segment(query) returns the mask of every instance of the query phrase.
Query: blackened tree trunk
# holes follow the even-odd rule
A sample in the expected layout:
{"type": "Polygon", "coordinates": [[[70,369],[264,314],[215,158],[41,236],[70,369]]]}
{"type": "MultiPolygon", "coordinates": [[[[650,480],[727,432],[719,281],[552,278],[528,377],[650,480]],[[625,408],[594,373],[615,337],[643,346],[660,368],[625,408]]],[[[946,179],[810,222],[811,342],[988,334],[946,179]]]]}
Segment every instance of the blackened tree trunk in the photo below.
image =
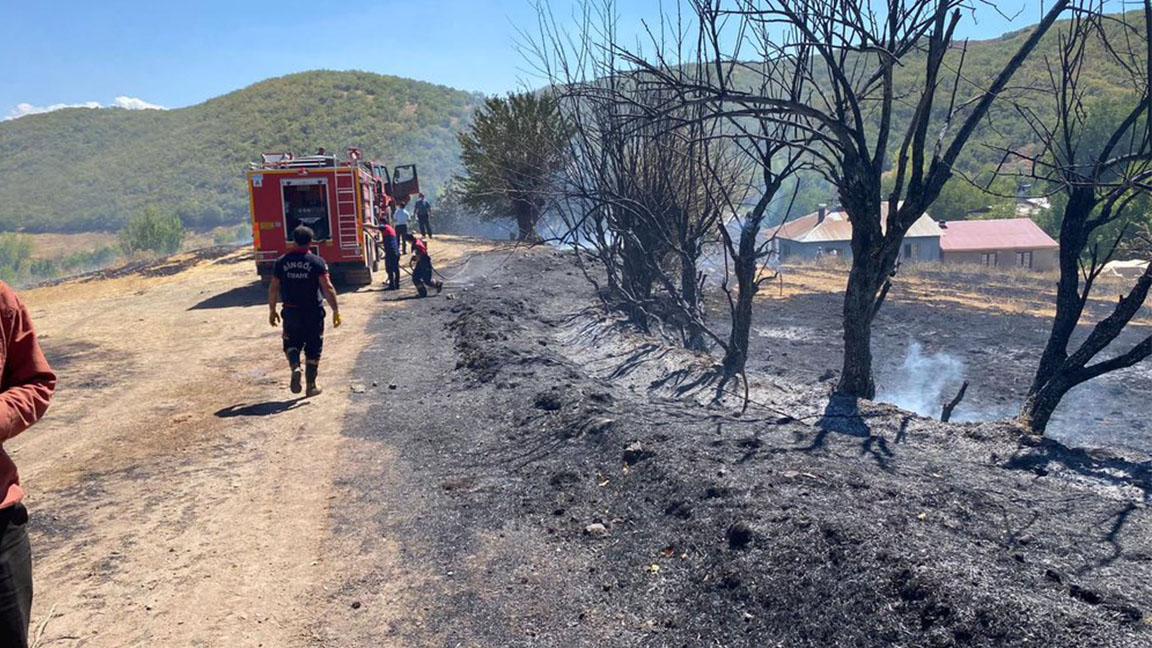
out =
{"type": "Polygon", "coordinates": [[[1057,371],[1038,389],[1030,391],[1024,402],[1020,417],[1020,422],[1031,431],[1039,434],[1043,434],[1061,400],[1076,384],[1074,376],[1070,373],[1057,371]]]}
{"type": "Polygon", "coordinates": [[[885,249],[880,249],[876,256],[854,254],[843,306],[843,325],[844,355],[841,374],[836,393],[862,398],[874,398],[876,391],[873,370],[873,356],[871,344],[871,335],[873,322],[886,295],[895,266],[896,256],[885,249]]]}
{"type": "Polygon", "coordinates": [[[655,281],[650,253],[646,248],[634,235],[622,237],[620,257],[621,281],[624,292],[623,308],[633,324],[643,330],[647,330],[648,320],[646,305],[650,302],[655,281]]]}
{"type": "Polygon", "coordinates": [[[759,218],[752,218],[741,230],[738,246],[739,253],[733,257],[734,273],[737,284],[737,294],[731,315],[732,319],[728,345],[722,364],[723,377],[725,382],[744,370],[748,357],[754,298],[758,290],[757,272],[759,268],[757,250],[757,236],[760,230],[759,218]]]}
{"type": "Polygon", "coordinates": [[[886,232],[882,229],[881,222],[887,215],[882,212],[878,178],[872,178],[873,169],[863,165],[854,171],[857,182],[845,185],[841,192],[841,200],[852,223],[852,258],[843,307],[843,329],[844,351],[841,374],[836,393],[861,398],[874,398],[876,393],[871,342],[872,324],[886,295],[898,258],[902,234],[899,224],[889,223],[888,227],[897,230],[886,232]]]}
{"type": "MultiPolygon", "coordinates": [[[[1051,335],[1039,368],[1021,411],[1019,421],[1034,433],[1043,434],[1061,400],[1072,388],[1107,373],[1132,366],[1152,355],[1152,336],[1148,336],[1126,352],[1093,364],[1089,364],[1095,357],[1115,341],[1142,306],[1152,286],[1152,265],[1150,265],[1127,294],[1121,297],[1110,315],[1097,323],[1089,335],[1072,354],[1067,352],[1070,337],[1076,326],[1090,290],[1089,284],[1081,294],[1076,285],[1074,297],[1063,296],[1070,304],[1062,309],[1059,304],[1051,335]]],[[[1089,282],[1095,275],[1089,272],[1089,282]]]]}
{"type": "Polygon", "coordinates": [[[1090,214],[1096,205],[1093,188],[1085,186],[1073,192],[1065,211],[1066,216],[1062,221],[1060,239],[1062,243],[1059,253],[1059,277],[1056,300],[1056,311],[1051,330],[1029,392],[1029,401],[1032,394],[1038,394],[1057,373],[1068,358],[1068,350],[1071,339],[1082,316],[1086,301],[1081,295],[1080,272],[1080,256],[1087,244],[1087,235],[1082,230],[1082,215],[1090,214]]]}
{"type": "Polygon", "coordinates": [[[705,336],[696,320],[702,316],[699,291],[699,273],[697,265],[697,255],[691,254],[680,254],[680,290],[685,309],[691,314],[686,325],[685,348],[695,351],[706,351],[705,336]]]}
{"type": "Polygon", "coordinates": [[[875,384],[872,370],[871,329],[875,311],[874,305],[876,291],[871,277],[876,272],[865,262],[857,263],[854,256],[853,265],[845,295],[843,307],[843,329],[844,351],[841,375],[836,392],[864,398],[873,398],[875,394],[875,384]]]}
{"type": "Polygon", "coordinates": [[[1143,51],[1138,47],[1121,48],[1122,39],[1101,41],[1102,17],[1096,12],[1078,12],[1068,23],[1052,88],[1055,104],[1055,128],[1048,119],[1030,122],[1047,155],[1035,168],[1042,170],[1039,179],[1061,188],[1068,201],[1061,218],[1059,248],[1060,268],[1055,317],[1041,359],[1018,420],[1034,433],[1044,434],[1061,399],[1074,387],[1113,371],[1130,367],[1152,355],[1152,335],[1103,361],[1095,359],[1115,342],[1142,307],[1152,286],[1152,264],[1146,269],[1127,293],[1121,296],[1107,317],[1097,322],[1085,338],[1073,349],[1073,338],[1085,314],[1095,282],[1129,232],[1128,219],[1144,216],[1132,207],[1134,200],[1152,191],[1152,142],[1147,135],[1152,127],[1152,101],[1148,95],[1152,82],[1152,60],[1146,48],[1152,33],[1152,1],[1144,0],[1138,24],[1120,23],[1143,38],[1143,51]],[[1107,113],[1091,114],[1093,91],[1080,77],[1093,63],[1085,54],[1102,46],[1131,73],[1131,85],[1141,93],[1117,119],[1107,113]],[[1121,231],[1101,255],[1100,230],[1115,223],[1121,231]],[[1098,139],[1103,125],[1106,138],[1098,139]]]}
{"type": "Polygon", "coordinates": [[[539,217],[539,211],[531,201],[520,199],[514,199],[512,203],[518,231],[517,237],[519,241],[533,241],[538,239],[536,228],[539,217]]]}

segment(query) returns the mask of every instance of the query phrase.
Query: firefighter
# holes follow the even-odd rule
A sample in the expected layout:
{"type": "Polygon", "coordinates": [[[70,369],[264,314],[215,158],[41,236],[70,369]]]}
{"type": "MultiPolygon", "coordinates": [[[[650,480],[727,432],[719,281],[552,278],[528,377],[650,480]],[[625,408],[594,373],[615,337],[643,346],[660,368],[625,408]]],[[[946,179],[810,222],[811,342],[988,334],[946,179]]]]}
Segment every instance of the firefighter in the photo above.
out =
{"type": "Polygon", "coordinates": [[[414,204],[414,212],[418,222],[420,235],[425,238],[433,238],[430,222],[431,206],[423,193],[418,193],[418,199],[414,204]]]}
{"type": "Polygon", "coordinates": [[[443,290],[443,282],[435,280],[433,276],[434,270],[431,258],[425,241],[418,239],[411,233],[407,233],[405,237],[412,247],[413,253],[410,261],[413,283],[421,297],[427,297],[427,287],[434,287],[438,295],[443,290]]]}
{"type": "MultiPolygon", "coordinates": [[[[56,377],[41,351],[27,309],[13,291],[0,281],[0,440],[6,441],[19,434],[41,419],[48,407],[56,385],[56,377]]],[[[25,524],[28,519],[16,466],[6,452],[0,447],[0,530],[0,616],[0,646],[28,646],[27,636],[33,593],[31,551],[25,524]]]]}
{"type": "Polygon", "coordinates": [[[397,203],[393,216],[396,231],[400,238],[401,254],[407,254],[407,243],[409,239],[408,233],[409,229],[409,213],[405,208],[407,203],[402,201],[397,203]]]}
{"type": "Polygon", "coordinates": [[[383,249],[388,290],[399,290],[400,268],[400,251],[397,233],[391,225],[385,220],[382,226],[377,226],[365,222],[364,227],[380,232],[378,247],[383,249]]]}
{"type": "Polygon", "coordinates": [[[315,384],[322,352],[325,314],[322,302],[326,301],[333,311],[333,326],[339,328],[341,322],[336,295],[325,261],[309,250],[315,232],[302,224],[292,232],[294,247],[276,261],[269,289],[268,303],[270,308],[269,323],[274,327],[283,322],[283,349],[291,369],[290,388],[295,395],[301,392],[301,354],[305,359],[304,376],[306,383],[306,396],[312,397],[320,394],[322,390],[315,384]],[[284,304],[280,315],[276,312],[276,307],[281,298],[284,304]]]}

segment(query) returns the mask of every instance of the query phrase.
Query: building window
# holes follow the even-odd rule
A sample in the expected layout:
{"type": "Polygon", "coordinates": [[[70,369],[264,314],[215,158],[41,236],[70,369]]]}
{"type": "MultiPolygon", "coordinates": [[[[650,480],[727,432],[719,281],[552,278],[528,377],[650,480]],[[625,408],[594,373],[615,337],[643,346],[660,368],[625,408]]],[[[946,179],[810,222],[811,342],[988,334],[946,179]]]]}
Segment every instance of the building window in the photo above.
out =
{"type": "Polygon", "coordinates": [[[998,264],[998,254],[994,252],[990,253],[982,253],[982,265],[989,267],[996,267],[998,264]]]}
{"type": "Polygon", "coordinates": [[[1017,252],[1016,257],[1018,267],[1027,268],[1031,269],[1033,266],[1033,251],[1027,251],[1025,252],[1017,252]]]}

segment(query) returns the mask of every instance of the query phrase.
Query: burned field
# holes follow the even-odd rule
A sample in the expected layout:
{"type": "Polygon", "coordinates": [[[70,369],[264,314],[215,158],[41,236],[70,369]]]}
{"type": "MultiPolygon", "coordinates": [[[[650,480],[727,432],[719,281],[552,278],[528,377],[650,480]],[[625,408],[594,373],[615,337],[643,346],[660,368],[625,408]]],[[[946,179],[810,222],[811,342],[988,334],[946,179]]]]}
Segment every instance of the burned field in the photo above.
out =
{"type": "MultiPolygon", "coordinates": [[[[939,416],[942,404],[954,396],[964,380],[971,382],[969,390],[954,414],[953,421],[981,422],[1015,418],[1036,369],[1039,356],[1050,330],[1055,279],[1053,275],[991,269],[928,265],[913,268],[896,283],[874,326],[873,344],[877,365],[878,399],[927,416],[939,416]]],[[[786,267],[783,298],[777,285],[765,286],[756,319],[751,367],[794,383],[835,382],[834,373],[840,364],[841,298],[846,267],[832,265],[786,267]]],[[[1152,367],[1145,363],[1097,379],[1073,390],[1057,411],[1048,433],[1071,446],[1108,448],[1152,455],[1152,423],[1145,395],[1152,392],[1152,367]]],[[[1131,281],[1103,282],[1084,320],[1091,325],[1108,314],[1117,294],[1129,289],[1131,281]]],[[[1152,309],[1147,306],[1116,344],[1123,350],[1152,333],[1152,309]]],[[[1089,327],[1081,326],[1081,335],[1086,335],[1089,327]]]]}
{"type": "MultiPolygon", "coordinates": [[[[1152,611],[1152,522],[1145,505],[1151,483],[1147,464],[1034,439],[1020,444],[1015,431],[999,423],[945,425],[882,405],[828,404],[820,376],[829,366],[804,337],[811,330],[826,332],[827,353],[835,353],[835,313],[818,309],[819,299],[794,299],[791,313],[773,301],[757,326],[797,338],[775,342],[754,370],[753,406],[741,417],[732,403],[707,407],[703,391],[691,387],[706,361],[625,330],[593,306],[594,296],[565,258],[540,250],[472,259],[451,299],[427,300],[423,319],[382,317],[376,326],[381,339],[402,338],[410,348],[401,364],[389,344],[371,346],[356,366],[379,385],[357,397],[360,413],[348,427],[334,520],[354,575],[328,593],[316,639],[323,645],[362,645],[385,636],[401,645],[528,646],[1144,646],[1152,639],[1145,617],[1152,611]]],[[[981,334],[1004,344],[993,328],[981,334]]]]}

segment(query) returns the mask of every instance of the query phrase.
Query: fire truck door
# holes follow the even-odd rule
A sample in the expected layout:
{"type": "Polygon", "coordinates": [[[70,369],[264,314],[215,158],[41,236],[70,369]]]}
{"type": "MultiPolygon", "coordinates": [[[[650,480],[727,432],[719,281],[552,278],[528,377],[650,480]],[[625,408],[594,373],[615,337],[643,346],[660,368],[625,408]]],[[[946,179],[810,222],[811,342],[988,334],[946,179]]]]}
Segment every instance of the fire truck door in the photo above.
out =
{"type": "Polygon", "coordinates": [[[377,167],[376,175],[382,183],[382,188],[384,193],[390,196],[393,196],[393,189],[392,180],[387,167],[382,165],[377,167]]]}
{"type": "Polygon", "coordinates": [[[395,167],[392,177],[393,197],[397,199],[403,200],[420,191],[416,165],[403,165],[395,167]]]}

